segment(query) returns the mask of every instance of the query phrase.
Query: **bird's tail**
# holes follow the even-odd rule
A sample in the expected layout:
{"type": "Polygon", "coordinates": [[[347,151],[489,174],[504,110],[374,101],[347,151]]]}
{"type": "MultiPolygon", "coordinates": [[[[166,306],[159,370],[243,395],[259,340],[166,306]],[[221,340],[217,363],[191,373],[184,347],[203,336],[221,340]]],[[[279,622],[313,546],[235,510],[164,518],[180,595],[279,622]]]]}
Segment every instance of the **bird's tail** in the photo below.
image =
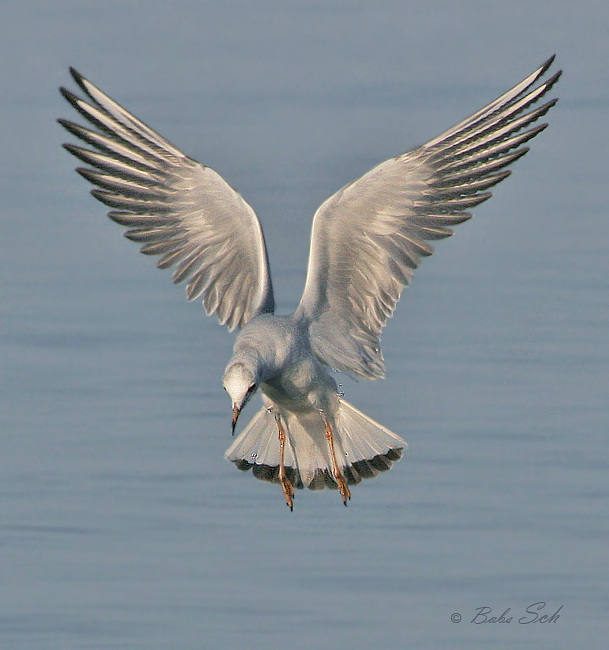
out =
{"type": "MultiPolygon", "coordinates": [[[[344,400],[341,400],[334,440],[337,461],[348,484],[357,484],[364,478],[371,478],[391,468],[392,462],[398,460],[408,444],[398,436],[373,420],[344,400]]],[[[286,474],[295,487],[319,490],[325,487],[336,489],[337,485],[333,477],[331,456],[325,434],[325,426],[320,414],[314,412],[305,414],[288,413],[282,421],[287,437],[284,455],[286,474]]],[[[253,475],[262,480],[278,482],[280,451],[278,431],[274,413],[264,406],[254,417],[226,452],[224,456],[242,470],[252,469],[253,475]]]]}

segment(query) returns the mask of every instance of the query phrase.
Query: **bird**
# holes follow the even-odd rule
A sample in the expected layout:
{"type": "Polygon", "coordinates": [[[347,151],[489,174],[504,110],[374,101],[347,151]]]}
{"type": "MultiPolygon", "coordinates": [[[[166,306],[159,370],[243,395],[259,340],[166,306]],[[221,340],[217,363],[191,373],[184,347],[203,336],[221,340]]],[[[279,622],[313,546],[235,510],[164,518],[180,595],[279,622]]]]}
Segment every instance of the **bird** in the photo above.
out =
{"type": "Polygon", "coordinates": [[[140,252],[158,257],[157,266],[162,269],[173,267],[173,283],[185,282],[188,300],[201,299],[207,313],[213,314],[231,331],[238,330],[232,354],[224,372],[223,385],[231,399],[233,437],[240,412],[258,390],[264,404],[224,454],[236,467],[281,487],[286,505],[292,510],[296,489],[337,489],[345,506],[351,498],[351,487],[390,468],[409,447],[405,441],[346,401],[334,377],[337,370],[354,379],[374,380],[385,376],[385,364],[381,348],[381,332],[419,263],[434,252],[431,242],[451,236],[455,226],[472,218],[471,209],[492,197],[490,189],[512,173],[508,167],[528,151],[527,143],[547,127],[547,123],[536,124],[558,101],[545,97],[562,73],[548,73],[556,55],[495,100],[425,144],[382,162],[332,195],[314,212],[304,292],[294,312],[286,315],[276,314],[269,262],[262,227],[252,207],[213,169],[192,159],[70,67],[70,72],[84,99],[62,86],[60,92],[87,123],[86,127],[65,119],[57,120],[71,134],[89,146],[64,143],[66,150],[86,165],[75,170],[95,187],[90,193],[109,208],[108,217],[125,229],[124,236],[141,245],[140,252]]]}

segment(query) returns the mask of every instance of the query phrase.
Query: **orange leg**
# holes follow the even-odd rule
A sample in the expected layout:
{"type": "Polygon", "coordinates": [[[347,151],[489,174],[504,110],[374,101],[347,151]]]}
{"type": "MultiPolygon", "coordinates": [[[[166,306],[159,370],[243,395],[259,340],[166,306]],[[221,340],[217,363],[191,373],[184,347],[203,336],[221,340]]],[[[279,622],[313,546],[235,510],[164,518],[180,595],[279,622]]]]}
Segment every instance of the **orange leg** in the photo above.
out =
{"type": "Polygon", "coordinates": [[[287,505],[289,506],[291,511],[293,511],[293,504],[294,490],[293,486],[287,477],[285,472],[284,457],[285,453],[286,435],[282,425],[280,415],[275,412],[275,418],[279,433],[280,453],[280,457],[279,474],[278,478],[282,488],[287,505]]]}
{"type": "Polygon", "coordinates": [[[326,433],[325,437],[328,443],[331,455],[333,474],[345,506],[347,506],[347,502],[352,497],[346,481],[338,465],[334,444],[334,438],[332,429],[327,420],[324,418],[325,429],[326,433]]]}

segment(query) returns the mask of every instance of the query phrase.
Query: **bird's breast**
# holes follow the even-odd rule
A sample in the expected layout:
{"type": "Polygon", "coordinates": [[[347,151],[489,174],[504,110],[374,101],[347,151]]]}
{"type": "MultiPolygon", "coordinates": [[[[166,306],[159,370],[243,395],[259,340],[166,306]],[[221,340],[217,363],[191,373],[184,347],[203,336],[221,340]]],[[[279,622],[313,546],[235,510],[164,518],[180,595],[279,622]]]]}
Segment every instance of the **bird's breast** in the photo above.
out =
{"type": "Polygon", "coordinates": [[[312,357],[306,357],[290,364],[283,368],[281,372],[261,385],[262,392],[277,405],[292,412],[300,412],[323,409],[330,395],[336,395],[336,383],[312,357]]]}

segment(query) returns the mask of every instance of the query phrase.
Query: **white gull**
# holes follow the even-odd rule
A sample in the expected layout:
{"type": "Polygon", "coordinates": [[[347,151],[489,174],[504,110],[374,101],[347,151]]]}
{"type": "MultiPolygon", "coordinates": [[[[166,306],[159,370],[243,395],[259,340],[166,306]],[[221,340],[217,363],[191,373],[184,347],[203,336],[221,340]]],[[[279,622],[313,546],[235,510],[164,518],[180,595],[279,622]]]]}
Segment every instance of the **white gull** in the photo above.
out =
{"type": "Polygon", "coordinates": [[[232,431],[246,402],[260,388],[264,405],[225,453],[242,470],[251,468],[256,477],[280,484],[288,507],[293,508],[294,488],[338,488],[345,506],[351,495],[348,486],[387,470],[407,446],[405,441],[352,406],[340,394],[330,369],[338,369],[355,378],[374,379],[384,376],[384,362],[380,347],[380,333],[422,257],[434,253],[429,241],[452,236],[452,227],[471,218],[469,210],[492,196],[489,189],[511,173],[506,168],[529,149],[523,145],[548,125],[530,126],[556,103],[556,99],[530,109],[558,81],[561,71],[535,86],[553,62],[554,56],[508,92],[423,146],[385,161],[326,200],[314,215],[306,285],[298,308],[290,315],[276,316],[268,259],[261,225],[249,204],[212,169],[191,159],[72,69],[71,74],[90,104],[62,87],[61,93],[95,130],[61,119],[60,124],[94,149],[65,144],[66,149],[90,167],[76,170],[97,187],[91,194],[113,209],[108,217],[127,229],[124,236],[142,244],[141,253],[160,256],[158,268],[174,267],[173,282],[187,281],[187,299],[201,298],[208,314],[216,313],[221,323],[240,330],[222,381],[232,400],[232,431]]]}

